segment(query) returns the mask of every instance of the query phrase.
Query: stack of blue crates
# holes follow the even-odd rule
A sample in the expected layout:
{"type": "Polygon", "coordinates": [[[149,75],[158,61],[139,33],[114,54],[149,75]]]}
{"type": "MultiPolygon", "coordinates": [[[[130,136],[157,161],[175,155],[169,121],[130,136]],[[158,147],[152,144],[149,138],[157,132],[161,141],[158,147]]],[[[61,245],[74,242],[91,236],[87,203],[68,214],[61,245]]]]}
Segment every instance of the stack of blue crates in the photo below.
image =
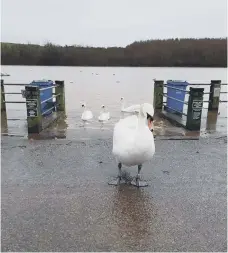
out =
{"type": "MultiPolygon", "coordinates": [[[[31,82],[30,85],[39,87],[40,89],[48,87],[54,86],[54,82],[50,80],[36,80],[31,82]]],[[[52,110],[50,110],[46,113],[43,113],[50,108],[50,103],[53,103],[53,98],[42,104],[41,105],[41,112],[43,115],[44,116],[50,115],[52,112],[52,110]]],[[[42,91],[40,91],[40,97],[41,103],[45,100],[46,100],[52,97],[52,88],[48,89],[46,89],[42,91]]]]}
{"type": "Polygon", "coordinates": [[[176,113],[176,112],[172,110],[173,109],[181,113],[183,112],[184,103],[185,99],[186,89],[189,84],[188,82],[184,81],[180,81],[168,80],[167,83],[167,91],[167,108],[168,106],[167,111],[174,113],[176,113]],[[184,102],[180,102],[173,99],[169,98],[168,97],[172,97],[179,100],[183,101],[184,102]],[[176,90],[169,87],[172,87],[177,88],[182,90],[180,90],[176,90]],[[172,108],[170,109],[168,108],[172,108]]]}

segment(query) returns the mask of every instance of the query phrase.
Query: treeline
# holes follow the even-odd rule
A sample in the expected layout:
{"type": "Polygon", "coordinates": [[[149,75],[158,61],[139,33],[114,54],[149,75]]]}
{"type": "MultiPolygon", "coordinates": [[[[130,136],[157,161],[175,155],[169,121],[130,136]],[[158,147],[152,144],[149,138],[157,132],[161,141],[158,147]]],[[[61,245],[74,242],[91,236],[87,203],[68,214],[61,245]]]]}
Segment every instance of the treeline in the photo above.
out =
{"type": "Polygon", "coordinates": [[[124,48],[120,47],[115,47],[103,48],[97,47],[65,46],[60,46],[49,43],[43,46],[30,44],[1,43],[1,59],[2,65],[33,65],[56,66],[147,66],[160,67],[164,66],[195,67],[227,67],[227,38],[213,39],[206,38],[204,39],[179,39],[157,40],[152,40],[135,42],[129,45],[124,48]]]}

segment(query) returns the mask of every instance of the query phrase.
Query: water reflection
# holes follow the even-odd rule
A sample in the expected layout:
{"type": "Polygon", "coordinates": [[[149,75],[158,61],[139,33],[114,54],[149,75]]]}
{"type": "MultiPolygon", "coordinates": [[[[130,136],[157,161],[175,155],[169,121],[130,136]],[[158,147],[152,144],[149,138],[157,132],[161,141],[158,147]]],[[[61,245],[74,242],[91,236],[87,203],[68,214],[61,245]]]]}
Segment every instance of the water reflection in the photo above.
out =
{"type": "Polygon", "coordinates": [[[30,139],[42,140],[43,139],[65,139],[67,135],[67,128],[68,126],[67,121],[67,117],[65,113],[61,113],[60,111],[57,116],[57,120],[50,125],[50,126],[46,128],[39,134],[29,134],[28,137],[30,139]]]}
{"type": "Polygon", "coordinates": [[[145,247],[149,240],[148,239],[151,224],[150,224],[153,220],[156,214],[153,205],[151,201],[151,197],[142,189],[138,189],[127,185],[120,185],[117,189],[116,193],[113,200],[113,221],[117,224],[119,232],[120,237],[124,240],[131,242],[131,246],[135,246],[136,247],[140,245],[145,247]]]}
{"type": "Polygon", "coordinates": [[[3,134],[7,134],[8,132],[8,128],[7,113],[5,112],[1,112],[1,133],[3,134]]]}
{"type": "Polygon", "coordinates": [[[212,112],[214,111],[208,111],[206,123],[206,130],[210,131],[213,130],[215,131],[216,130],[216,126],[218,117],[218,112],[216,111],[212,112]]]}

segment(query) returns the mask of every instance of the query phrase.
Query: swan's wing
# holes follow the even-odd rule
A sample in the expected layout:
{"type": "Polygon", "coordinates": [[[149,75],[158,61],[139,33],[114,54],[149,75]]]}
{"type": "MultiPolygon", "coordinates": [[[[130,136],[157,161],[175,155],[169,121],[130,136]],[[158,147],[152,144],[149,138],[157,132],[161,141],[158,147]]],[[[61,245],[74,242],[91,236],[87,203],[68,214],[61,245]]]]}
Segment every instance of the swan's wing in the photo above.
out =
{"type": "Polygon", "coordinates": [[[82,120],[89,120],[93,118],[93,116],[92,112],[88,110],[89,111],[84,111],[82,114],[82,118],[81,116],[82,120]]]}
{"type": "Polygon", "coordinates": [[[98,116],[99,121],[106,121],[110,119],[110,113],[108,112],[104,113],[101,113],[99,117],[98,116]]]}
{"type": "Polygon", "coordinates": [[[124,108],[123,107],[122,112],[136,112],[134,111],[139,112],[140,106],[140,104],[136,104],[131,106],[130,106],[126,108],[124,108]]]}
{"type": "Polygon", "coordinates": [[[127,126],[121,120],[115,125],[113,135],[113,154],[118,157],[123,156],[127,156],[128,150],[133,146],[134,140],[134,135],[135,129],[132,129],[127,126]]]}
{"type": "Polygon", "coordinates": [[[136,129],[136,128],[138,124],[138,117],[136,115],[133,115],[129,116],[125,118],[120,120],[117,124],[120,123],[122,127],[123,126],[127,128],[134,129],[136,129]]]}

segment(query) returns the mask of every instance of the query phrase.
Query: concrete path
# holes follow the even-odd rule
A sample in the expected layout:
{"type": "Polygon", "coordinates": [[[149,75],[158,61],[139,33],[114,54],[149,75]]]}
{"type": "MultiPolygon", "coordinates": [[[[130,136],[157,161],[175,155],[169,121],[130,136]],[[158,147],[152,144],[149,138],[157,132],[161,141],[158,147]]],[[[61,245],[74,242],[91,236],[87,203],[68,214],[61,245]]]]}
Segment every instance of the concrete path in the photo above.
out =
{"type": "MultiPolygon", "coordinates": [[[[112,145],[111,135],[103,139],[83,140],[57,140],[35,141],[22,140],[6,137],[2,137],[2,251],[150,251],[221,251],[226,252],[227,248],[226,236],[227,232],[226,227],[227,220],[226,209],[226,176],[227,164],[226,137],[202,138],[198,141],[162,140],[156,139],[156,154],[153,160],[142,168],[144,179],[148,181],[150,187],[138,189],[129,185],[124,185],[117,187],[107,185],[108,181],[117,174],[117,165],[111,153],[112,145]]],[[[137,168],[128,168],[125,175],[129,177],[136,175],[137,168]]]]}

